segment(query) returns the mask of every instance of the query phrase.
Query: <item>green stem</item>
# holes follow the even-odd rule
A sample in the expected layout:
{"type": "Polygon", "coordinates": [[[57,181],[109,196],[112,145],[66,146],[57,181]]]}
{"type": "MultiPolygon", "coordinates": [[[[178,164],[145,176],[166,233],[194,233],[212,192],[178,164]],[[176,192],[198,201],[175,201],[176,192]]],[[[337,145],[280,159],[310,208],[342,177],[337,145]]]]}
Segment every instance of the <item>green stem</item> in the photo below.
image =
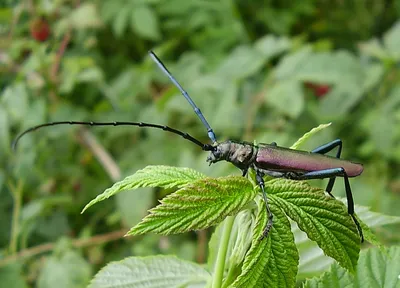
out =
{"type": "Polygon", "coordinates": [[[222,236],[220,242],[215,268],[213,279],[213,283],[212,287],[215,288],[219,288],[221,287],[224,274],[225,262],[230,236],[234,222],[235,217],[233,216],[229,216],[225,219],[224,224],[224,228],[222,236]]]}
{"type": "Polygon", "coordinates": [[[238,267],[232,264],[228,271],[227,276],[225,279],[224,285],[221,287],[228,287],[233,281],[237,275],[238,267]]]}
{"type": "Polygon", "coordinates": [[[14,200],[13,214],[11,232],[10,242],[9,249],[10,254],[15,254],[17,251],[17,242],[19,230],[19,217],[21,208],[22,198],[23,185],[21,181],[17,184],[17,186],[16,187],[10,183],[9,184],[10,189],[12,193],[14,200]]]}

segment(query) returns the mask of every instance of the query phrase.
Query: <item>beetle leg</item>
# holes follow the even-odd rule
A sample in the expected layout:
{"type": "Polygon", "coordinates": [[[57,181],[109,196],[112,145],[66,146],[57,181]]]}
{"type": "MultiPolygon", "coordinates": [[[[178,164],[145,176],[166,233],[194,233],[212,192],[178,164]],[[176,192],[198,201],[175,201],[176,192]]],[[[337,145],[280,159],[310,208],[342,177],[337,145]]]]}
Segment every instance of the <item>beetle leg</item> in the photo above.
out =
{"type": "MultiPolygon", "coordinates": [[[[333,141],[318,147],[310,152],[313,152],[311,153],[325,154],[329,152],[338,146],[338,150],[336,154],[336,158],[340,158],[342,149],[342,141],[341,139],[337,139],[333,141]]],[[[335,182],[336,177],[332,177],[329,181],[327,186],[325,190],[331,197],[335,198],[331,193],[332,190],[335,182]]]]}
{"type": "Polygon", "coordinates": [[[245,177],[246,176],[248,171],[248,167],[243,169],[242,170],[242,176],[245,177]]]}
{"type": "Polygon", "coordinates": [[[323,179],[329,177],[334,179],[334,177],[340,176],[344,178],[344,180],[347,202],[348,208],[348,212],[351,217],[356,225],[358,231],[362,242],[364,241],[362,229],[358,221],[354,215],[354,203],[352,194],[348,177],[346,171],[342,168],[335,168],[316,171],[309,172],[302,174],[298,174],[289,172],[287,173],[292,173],[286,177],[295,180],[323,179]]]}
{"type": "Polygon", "coordinates": [[[256,180],[262,191],[263,196],[266,207],[266,209],[268,217],[268,221],[264,229],[262,234],[259,239],[260,240],[261,240],[266,237],[267,237],[272,227],[273,223],[273,215],[271,211],[269,206],[267,197],[264,186],[265,186],[264,181],[262,175],[259,171],[256,171],[256,180]]]}
{"type": "Polygon", "coordinates": [[[281,178],[286,176],[286,173],[284,172],[269,170],[261,169],[257,168],[257,170],[260,174],[265,176],[266,175],[270,176],[274,178],[281,178]]]}

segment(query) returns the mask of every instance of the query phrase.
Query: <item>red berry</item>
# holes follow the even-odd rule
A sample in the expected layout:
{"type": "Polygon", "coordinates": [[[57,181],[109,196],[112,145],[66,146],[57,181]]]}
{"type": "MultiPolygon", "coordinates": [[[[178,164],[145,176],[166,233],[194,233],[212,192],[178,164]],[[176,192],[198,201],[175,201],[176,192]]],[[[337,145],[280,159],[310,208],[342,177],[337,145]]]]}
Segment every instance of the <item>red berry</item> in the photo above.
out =
{"type": "Polygon", "coordinates": [[[30,23],[30,28],[31,36],[36,40],[42,42],[47,40],[50,35],[50,29],[49,24],[46,19],[42,18],[37,18],[30,23]]]}
{"type": "Polygon", "coordinates": [[[315,90],[314,89],[316,95],[318,98],[322,97],[330,91],[330,87],[327,85],[318,85],[315,90]]]}
{"type": "Polygon", "coordinates": [[[314,94],[317,98],[321,98],[330,91],[331,87],[329,85],[312,83],[313,82],[305,82],[305,86],[312,90],[314,94]]]}

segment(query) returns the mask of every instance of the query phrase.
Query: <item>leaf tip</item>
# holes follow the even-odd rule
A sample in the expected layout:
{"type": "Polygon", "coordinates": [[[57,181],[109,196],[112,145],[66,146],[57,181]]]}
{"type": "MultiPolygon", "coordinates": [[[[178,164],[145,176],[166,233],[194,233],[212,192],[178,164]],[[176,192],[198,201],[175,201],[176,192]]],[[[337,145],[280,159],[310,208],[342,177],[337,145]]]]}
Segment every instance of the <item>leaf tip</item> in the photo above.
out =
{"type": "Polygon", "coordinates": [[[81,214],[82,214],[92,205],[89,205],[90,203],[86,205],[85,206],[80,213],[81,214]]]}

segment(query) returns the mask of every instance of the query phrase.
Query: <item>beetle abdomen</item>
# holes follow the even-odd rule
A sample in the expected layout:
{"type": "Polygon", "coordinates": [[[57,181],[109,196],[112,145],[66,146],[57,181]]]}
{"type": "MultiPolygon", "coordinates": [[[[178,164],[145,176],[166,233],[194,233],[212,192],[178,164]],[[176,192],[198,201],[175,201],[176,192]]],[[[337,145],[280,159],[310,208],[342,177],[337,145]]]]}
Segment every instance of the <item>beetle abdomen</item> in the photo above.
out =
{"type": "Polygon", "coordinates": [[[279,171],[283,170],[288,171],[298,171],[305,172],[316,171],[335,168],[344,168],[344,169],[349,177],[354,177],[359,175],[363,172],[363,168],[362,164],[352,162],[329,156],[316,153],[274,146],[263,146],[259,148],[256,158],[256,162],[255,165],[259,168],[267,170],[279,171]]]}

